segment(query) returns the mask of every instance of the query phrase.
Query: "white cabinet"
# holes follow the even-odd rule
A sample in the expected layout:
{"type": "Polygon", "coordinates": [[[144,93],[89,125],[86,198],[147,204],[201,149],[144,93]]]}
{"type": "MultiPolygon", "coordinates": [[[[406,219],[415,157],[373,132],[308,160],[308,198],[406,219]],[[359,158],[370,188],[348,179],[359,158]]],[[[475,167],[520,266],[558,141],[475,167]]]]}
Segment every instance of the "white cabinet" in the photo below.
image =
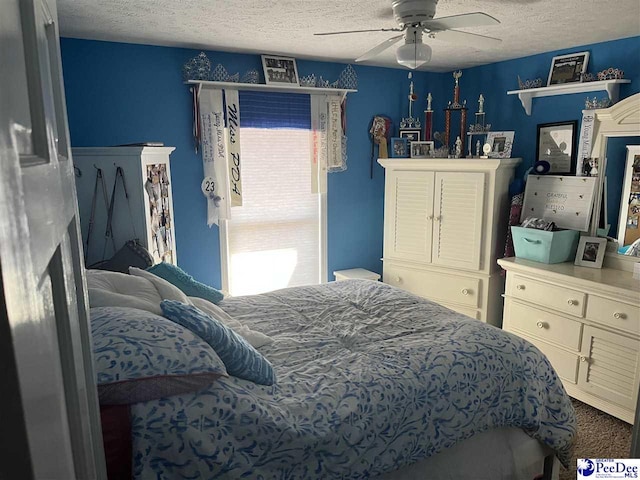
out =
{"type": "Polygon", "coordinates": [[[378,161],[386,169],[385,190],[383,281],[437,302],[474,318],[499,326],[501,321],[503,280],[495,263],[504,250],[509,209],[508,187],[519,159],[496,160],[492,159],[387,159],[378,161]]]}
{"type": "Polygon", "coordinates": [[[102,180],[95,178],[99,168],[103,176],[107,203],[112,200],[118,166],[124,175],[129,201],[125,197],[122,179],[117,180],[112,222],[113,237],[117,251],[126,241],[138,238],[140,242],[153,256],[155,262],[176,263],[174,217],[172,197],[171,174],[169,156],[175,147],[136,147],[120,147],[72,148],[73,158],[76,169],[76,182],[83,241],[86,254],[86,265],[88,266],[114,255],[113,243],[105,238],[107,219],[102,180]],[[90,222],[92,231],[89,246],[86,241],[90,222]],[[95,196],[95,209],[92,220],[92,204],[95,196]]]}
{"type": "Polygon", "coordinates": [[[599,270],[575,266],[570,263],[548,265],[520,259],[505,259],[498,262],[507,270],[507,276],[503,328],[531,342],[547,356],[571,396],[628,422],[633,422],[640,384],[640,282],[633,280],[631,272],[605,268],[599,270]]]}

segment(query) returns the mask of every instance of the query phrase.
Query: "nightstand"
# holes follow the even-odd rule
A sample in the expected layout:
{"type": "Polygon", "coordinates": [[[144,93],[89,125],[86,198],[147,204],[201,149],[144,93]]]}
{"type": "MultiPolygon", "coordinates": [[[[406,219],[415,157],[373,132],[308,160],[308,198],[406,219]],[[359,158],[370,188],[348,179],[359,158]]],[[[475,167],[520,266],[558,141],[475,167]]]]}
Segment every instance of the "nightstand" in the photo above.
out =
{"type": "Polygon", "coordinates": [[[352,269],[333,271],[336,281],[340,281],[352,279],[362,279],[376,281],[380,280],[380,275],[362,268],[356,268],[352,269]]]}

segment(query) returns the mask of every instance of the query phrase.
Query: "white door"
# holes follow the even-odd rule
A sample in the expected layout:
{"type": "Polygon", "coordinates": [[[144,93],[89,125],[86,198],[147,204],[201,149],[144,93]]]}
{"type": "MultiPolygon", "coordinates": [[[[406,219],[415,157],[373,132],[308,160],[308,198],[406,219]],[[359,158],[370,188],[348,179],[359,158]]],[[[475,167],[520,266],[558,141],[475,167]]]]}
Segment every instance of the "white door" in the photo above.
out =
{"type": "Polygon", "coordinates": [[[91,348],[73,169],[69,153],[69,140],[61,72],[56,8],[53,0],[2,0],[0,20],[0,186],[0,265],[2,292],[0,299],[0,376],[3,424],[0,430],[0,478],[84,479],[105,478],[97,396],[92,366],[91,348]]]}
{"type": "Polygon", "coordinates": [[[630,410],[635,410],[638,397],[640,377],[640,341],[632,339],[589,326],[584,326],[578,380],[578,385],[582,390],[619,405],[630,410]]]}
{"type": "Polygon", "coordinates": [[[431,263],[432,230],[433,226],[433,195],[434,173],[425,171],[404,171],[392,170],[387,172],[385,192],[385,220],[384,257],[390,259],[412,260],[423,263],[431,263]]]}
{"type": "Polygon", "coordinates": [[[435,196],[432,259],[433,264],[472,270],[478,270],[480,266],[480,253],[483,245],[482,230],[484,202],[484,173],[436,172],[435,177],[435,196]]]}

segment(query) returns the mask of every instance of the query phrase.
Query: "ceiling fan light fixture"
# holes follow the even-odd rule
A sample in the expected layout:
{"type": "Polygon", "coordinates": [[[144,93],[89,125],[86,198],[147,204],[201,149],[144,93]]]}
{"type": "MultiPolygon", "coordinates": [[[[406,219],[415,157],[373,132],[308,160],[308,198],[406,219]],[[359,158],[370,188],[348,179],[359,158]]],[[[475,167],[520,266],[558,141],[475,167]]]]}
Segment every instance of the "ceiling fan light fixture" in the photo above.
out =
{"type": "Polygon", "coordinates": [[[416,69],[430,61],[432,54],[432,50],[430,46],[426,44],[419,42],[412,43],[406,43],[398,48],[396,52],[396,58],[398,63],[410,69],[416,69]]]}

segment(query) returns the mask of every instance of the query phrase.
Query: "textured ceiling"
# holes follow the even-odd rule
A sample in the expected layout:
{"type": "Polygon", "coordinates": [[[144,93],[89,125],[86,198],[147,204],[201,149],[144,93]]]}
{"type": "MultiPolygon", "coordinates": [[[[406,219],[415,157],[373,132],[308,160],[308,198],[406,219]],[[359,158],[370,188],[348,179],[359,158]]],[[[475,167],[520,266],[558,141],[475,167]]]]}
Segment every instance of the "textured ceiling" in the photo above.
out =
{"type": "MultiPolygon", "coordinates": [[[[375,45],[392,36],[393,32],[379,32],[323,37],[313,37],[316,32],[395,27],[390,0],[244,0],[58,0],[62,36],[90,39],[224,51],[279,54],[302,58],[349,63],[375,45]]],[[[502,25],[465,29],[470,32],[502,38],[501,47],[489,50],[455,46],[436,40],[426,40],[433,48],[432,61],[421,70],[447,71],[581,45],[640,35],[640,0],[439,0],[436,17],[482,11],[500,20],[502,25]]],[[[394,47],[366,64],[397,67],[394,47]]]]}

